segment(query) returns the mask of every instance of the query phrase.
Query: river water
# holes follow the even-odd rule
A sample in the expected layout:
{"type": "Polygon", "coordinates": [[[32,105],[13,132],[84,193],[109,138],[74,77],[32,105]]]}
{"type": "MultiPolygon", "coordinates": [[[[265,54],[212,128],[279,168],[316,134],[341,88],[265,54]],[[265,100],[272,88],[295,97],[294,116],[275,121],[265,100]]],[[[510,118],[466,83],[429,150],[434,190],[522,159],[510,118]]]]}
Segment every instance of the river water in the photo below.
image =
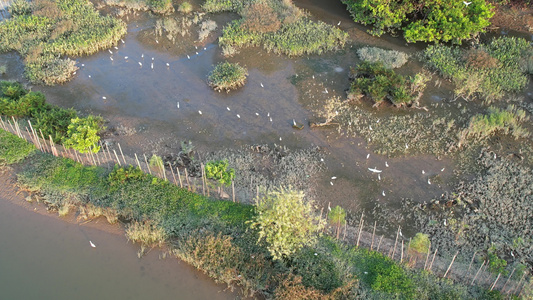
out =
{"type": "Polygon", "coordinates": [[[127,242],[124,236],[100,230],[89,224],[81,225],[68,222],[38,213],[45,209],[41,206],[35,205],[35,211],[13,204],[3,194],[0,200],[0,299],[188,299],[235,299],[237,295],[224,291],[224,286],[218,285],[188,265],[172,258],[160,259],[161,252],[156,249],[140,259],[137,256],[138,246],[127,242]],[[97,247],[91,248],[89,241],[93,242],[97,247]]]}

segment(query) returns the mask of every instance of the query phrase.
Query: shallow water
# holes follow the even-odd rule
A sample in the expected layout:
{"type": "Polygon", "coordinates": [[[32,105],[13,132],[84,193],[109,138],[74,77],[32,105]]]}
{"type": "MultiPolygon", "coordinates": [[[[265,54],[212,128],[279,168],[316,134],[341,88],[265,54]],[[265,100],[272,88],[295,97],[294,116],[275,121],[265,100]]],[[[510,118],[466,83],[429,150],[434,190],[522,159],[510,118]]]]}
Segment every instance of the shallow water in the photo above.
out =
{"type": "MultiPolygon", "coordinates": [[[[159,259],[160,251],[156,249],[141,259],[137,258],[138,246],[127,242],[124,236],[106,232],[84,225],[74,224],[40,214],[14,204],[4,198],[0,198],[0,298],[5,299],[188,299],[234,299],[238,295],[222,291],[225,287],[214,283],[205,276],[186,264],[171,258],[159,259]],[[96,244],[96,249],[90,246],[89,240],[96,244]]],[[[43,206],[35,206],[39,210],[44,210],[43,206]]]]}

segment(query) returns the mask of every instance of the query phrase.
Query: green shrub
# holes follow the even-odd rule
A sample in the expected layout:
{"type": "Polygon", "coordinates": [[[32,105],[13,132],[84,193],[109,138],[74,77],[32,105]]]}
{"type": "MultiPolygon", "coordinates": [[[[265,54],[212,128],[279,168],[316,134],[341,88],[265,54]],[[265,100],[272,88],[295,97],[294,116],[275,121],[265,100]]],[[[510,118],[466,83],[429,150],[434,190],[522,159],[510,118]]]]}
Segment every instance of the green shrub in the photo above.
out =
{"type": "Polygon", "coordinates": [[[34,145],[4,130],[0,129],[0,166],[4,164],[11,164],[22,161],[26,157],[35,151],[36,149],[34,145]]]}
{"type": "Polygon", "coordinates": [[[191,13],[193,9],[192,5],[188,2],[183,2],[179,5],[178,10],[178,11],[183,12],[181,13],[187,14],[191,13]]]}
{"type": "Polygon", "coordinates": [[[235,171],[232,167],[228,169],[228,160],[220,160],[218,161],[211,161],[206,163],[205,168],[205,173],[206,177],[210,179],[214,179],[224,185],[229,186],[235,177],[235,171]]]}
{"type": "Polygon", "coordinates": [[[218,91],[224,90],[228,92],[233,89],[237,89],[245,84],[248,73],[247,69],[241,66],[237,63],[222,62],[215,66],[215,68],[209,73],[208,78],[208,84],[214,89],[218,91]]]}
{"type": "Polygon", "coordinates": [[[292,260],[290,265],[294,270],[295,274],[302,277],[302,283],[307,287],[313,287],[323,292],[328,293],[343,285],[343,279],[341,275],[341,269],[336,264],[333,258],[326,253],[320,253],[320,255],[314,255],[318,252],[311,248],[304,248],[297,252],[292,260]]]}
{"type": "Polygon", "coordinates": [[[337,205],[333,209],[332,208],[328,214],[328,220],[330,224],[335,226],[336,230],[336,237],[338,240],[341,229],[341,226],[346,224],[346,211],[341,207],[337,205]]]}
{"type": "Polygon", "coordinates": [[[202,6],[202,9],[209,13],[230,12],[239,12],[244,6],[248,1],[246,0],[206,0],[202,6]]]}
{"type": "Polygon", "coordinates": [[[145,173],[139,168],[131,165],[125,168],[115,165],[112,172],[109,175],[108,179],[111,186],[117,186],[124,183],[129,182],[141,180],[144,177],[145,173]]]}
{"type": "Polygon", "coordinates": [[[172,1],[170,0],[147,0],[148,3],[150,7],[154,12],[159,13],[169,13],[174,12],[174,9],[172,5],[172,1]]]}
{"type": "Polygon", "coordinates": [[[258,199],[255,207],[256,215],[253,221],[249,222],[251,228],[258,231],[259,241],[263,240],[267,243],[267,247],[274,260],[280,260],[290,256],[304,246],[312,244],[316,239],[315,235],[323,226],[320,219],[314,214],[312,203],[304,200],[304,194],[290,189],[279,188],[279,190],[269,191],[263,198],[258,199]]]}
{"type": "Polygon", "coordinates": [[[31,14],[31,5],[29,1],[23,0],[14,0],[8,8],[8,12],[14,17],[21,16],[23,16],[31,14]]]}
{"type": "Polygon", "coordinates": [[[348,93],[348,98],[358,98],[357,95],[362,94],[366,95],[377,105],[386,100],[390,100],[393,105],[397,107],[411,105],[416,98],[410,91],[410,85],[404,77],[396,73],[392,70],[384,67],[381,62],[371,63],[366,61],[351,69],[351,78],[353,78],[350,89],[348,93]]]}
{"type": "Polygon", "coordinates": [[[71,119],[77,118],[77,113],[72,109],[64,109],[57,107],[52,107],[48,110],[41,111],[34,115],[33,123],[37,131],[41,130],[45,138],[51,136],[53,141],[56,143],[61,143],[67,137],[68,133],[68,128],[71,123],[71,119]]]}
{"type": "Polygon", "coordinates": [[[410,243],[410,249],[419,253],[423,254],[428,252],[429,251],[430,243],[429,235],[421,233],[416,233],[416,234],[412,239],[410,243]]]}
{"type": "Polygon", "coordinates": [[[38,92],[31,92],[26,94],[19,97],[18,99],[14,98],[0,98],[0,115],[12,116],[17,117],[33,117],[48,107],[45,104],[45,97],[42,93],[38,92]]]}
{"type": "Polygon", "coordinates": [[[439,41],[459,43],[463,40],[476,35],[490,24],[489,20],[494,14],[493,7],[484,0],[472,0],[469,5],[465,5],[462,0],[453,0],[449,1],[435,0],[400,1],[374,0],[365,1],[349,0],[343,0],[351,14],[355,22],[373,26],[369,33],[380,36],[387,31],[395,32],[400,30],[404,31],[404,38],[409,42],[423,41],[428,42],[439,41]]]}
{"type": "Polygon", "coordinates": [[[96,153],[100,150],[100,146],[97,144],[100,139],[98,134],[102,129],[103,118],[90,115],[87,118],[81,118],[77,117],[71,120],[71,122],[68,127],[67,137],[64,139],[63,144],[66,148],[72,148],[82,153],[90,152],[96,153]]]}

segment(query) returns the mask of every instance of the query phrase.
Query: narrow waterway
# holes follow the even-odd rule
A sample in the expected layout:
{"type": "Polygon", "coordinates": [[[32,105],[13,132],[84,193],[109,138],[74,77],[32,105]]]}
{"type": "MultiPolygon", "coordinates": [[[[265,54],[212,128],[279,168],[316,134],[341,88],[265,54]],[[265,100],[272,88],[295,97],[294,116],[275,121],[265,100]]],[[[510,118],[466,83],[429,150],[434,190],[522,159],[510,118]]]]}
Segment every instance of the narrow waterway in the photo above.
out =
{"type": "MultiPolygon", "coordinates": [[[[124,236],[100,230],[89,226],[70,223],[38,213],[45,208],[35,205],[36,212],[17,205],[5,199],[10,196],[3,193],[0,199],[0,299],[188,299],[235,299],[237,295],[224,291],[224,286],[218,285],[188,265],[172,258],[160,259],[160,250],[154,250],[140,259],[137,256],[138,246],[127,242],[124,236]],[[97,247],[92,248],[89,241],[93,242],[97,247]]],[[[3,178],[1,184],[5,184],[3,178]]]]}

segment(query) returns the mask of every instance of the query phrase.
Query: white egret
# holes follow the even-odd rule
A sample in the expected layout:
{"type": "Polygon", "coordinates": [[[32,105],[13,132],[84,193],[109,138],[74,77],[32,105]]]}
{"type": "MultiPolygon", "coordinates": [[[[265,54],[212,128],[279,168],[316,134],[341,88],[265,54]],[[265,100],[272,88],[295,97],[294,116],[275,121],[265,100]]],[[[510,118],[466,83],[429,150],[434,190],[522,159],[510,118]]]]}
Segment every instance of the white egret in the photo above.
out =
{"type": "Polygon", "coordinates": [[[91,241],[89,241],[91,246],[91,247],[95,248],[97,246],[91,241]]]}

